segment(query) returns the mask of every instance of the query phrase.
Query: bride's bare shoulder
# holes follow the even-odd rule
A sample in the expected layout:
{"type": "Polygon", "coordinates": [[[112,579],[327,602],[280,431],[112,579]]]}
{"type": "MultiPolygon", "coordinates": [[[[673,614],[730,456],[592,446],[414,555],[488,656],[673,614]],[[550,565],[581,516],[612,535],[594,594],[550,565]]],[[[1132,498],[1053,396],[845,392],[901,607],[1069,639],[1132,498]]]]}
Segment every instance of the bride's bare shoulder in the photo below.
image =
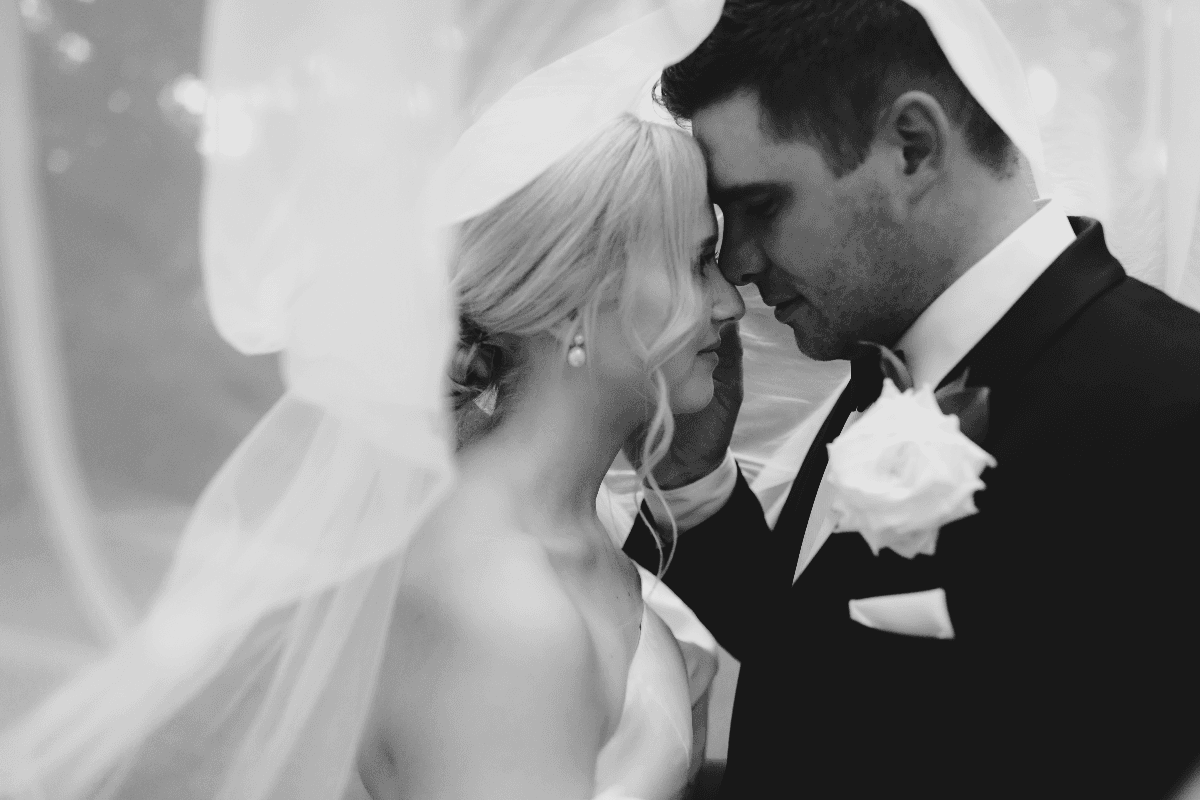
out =
{"type": "Polygon", "coordinates": [[[594,659],[587,625],[539,542],[510,524],[500,512],[488,518],[466,517],[459,508],[431,519],[408,553],[394,612],[393,638],[416,658],[460,657],[481,658],[490,651],[490,657],[517,657],[548,648],[579,666],[594,659]]]}
{"type": "MultiPolygon", "coordinates": [[[[530,774],[556,774],[567,783],[559,787],[569,795],[590,777],[605,728],[608,710],[596,651],[584,619],[558,579],[543,548],[531,537],[511,528],[503,509],[487,503],[495,498],[453,498],[433,515],[418,536],[406,560],[376,700],[375,720],[364,743],[363,758],[373,764],[406,771],[390,776],[401,784],[439,782],[446,774],[446,752],[455,752],[455,796],[473,796],[461,783],[477,771],[484,782],[512,772],[512,763],[540,762],[530,774]]],[[[513,787],[514,795],[535,796],[534,787],[513,787]]],[[[361,763],[365,778],[370,765],[361,763]]]]}
{"type": "Polygon", "coordinates": [[[460,487],[434,512],[416,536],[408,552],[396,608],[397,634],[419,643],[433,635],[473,645],[545,646],[550,638],[579,657],[590,639],[584,620],[571,596],[567,593],[541,541],[519,527],[510,498],[483,485],[460,487]]]}
{"type": "Polygon", "coordinates": [[[465,484],[460,483],[435,509],[416,533],[406,555],[404,587],[408,593],[426,596],[430,600],[454,603],[465,597],[477,600],[481,593],[498,593],[495,599],[503,598],[522,607],[521,599],[528,591],[521,588],[524,584],[543,595],[561,592],[561,583],[549,563],[544,546],[520,526],[513,499],[501,489],[483,480],[465,484]]]}

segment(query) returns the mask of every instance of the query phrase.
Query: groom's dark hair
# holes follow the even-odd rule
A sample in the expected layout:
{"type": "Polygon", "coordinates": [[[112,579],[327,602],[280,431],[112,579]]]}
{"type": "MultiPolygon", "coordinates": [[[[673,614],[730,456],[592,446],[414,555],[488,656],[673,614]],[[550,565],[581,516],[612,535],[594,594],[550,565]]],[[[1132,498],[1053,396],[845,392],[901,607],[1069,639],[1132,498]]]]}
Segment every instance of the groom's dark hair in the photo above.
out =
{"type": "Polygon", "coordinates": [[[864,162],[880,115],[896,97],[911,88],[921,88],[935,96],[962,131],[973,156],[999,176],[1012,174],[1016,161],[1016,147],[960,81],[921,14],[902,0],[727,0],[720,21],[709,37],[687,58],[663,72],[660,88],[662,102],[677,119],[689,120],[700,110],[744,91],[754,94],[761,105],[764,131],[778,139],[803,139],[819,149],[836,175],[845,174],[864,162]]]}

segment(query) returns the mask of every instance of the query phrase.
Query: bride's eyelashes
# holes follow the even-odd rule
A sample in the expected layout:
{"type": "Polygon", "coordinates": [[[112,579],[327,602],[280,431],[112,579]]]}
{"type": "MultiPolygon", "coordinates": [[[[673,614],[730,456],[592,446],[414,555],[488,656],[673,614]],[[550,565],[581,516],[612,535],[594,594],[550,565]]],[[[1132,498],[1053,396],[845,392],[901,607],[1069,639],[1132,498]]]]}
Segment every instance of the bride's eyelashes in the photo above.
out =
{"type": "Polygon", "coordinates": [[[702,276],[707,268],[717,266],[718,260],[717,235],[712,235],[700,245],[698,258],[694,261],[694,269],[697,275],[702,276]]]}

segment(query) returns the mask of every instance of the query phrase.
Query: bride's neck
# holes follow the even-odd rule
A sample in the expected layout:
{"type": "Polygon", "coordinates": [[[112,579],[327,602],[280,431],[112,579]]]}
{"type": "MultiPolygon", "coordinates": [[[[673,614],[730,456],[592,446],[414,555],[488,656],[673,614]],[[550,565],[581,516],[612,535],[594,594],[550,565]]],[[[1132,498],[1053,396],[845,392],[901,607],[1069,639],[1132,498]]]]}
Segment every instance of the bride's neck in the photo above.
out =
{"type": "Polygon", "coordinates": [[[481,468],[500,477],[531,512],[548,515],[551,521],[591,521],[595,519],[595,500],[601,484],[625,440],[641,422],[641,403],[616,402],[611,394],[594,386],[585,370],[565,380],[553,365],[531,376],[505,410],[503,420],[497,428],[463,453],[465,468],[481,468]]]}

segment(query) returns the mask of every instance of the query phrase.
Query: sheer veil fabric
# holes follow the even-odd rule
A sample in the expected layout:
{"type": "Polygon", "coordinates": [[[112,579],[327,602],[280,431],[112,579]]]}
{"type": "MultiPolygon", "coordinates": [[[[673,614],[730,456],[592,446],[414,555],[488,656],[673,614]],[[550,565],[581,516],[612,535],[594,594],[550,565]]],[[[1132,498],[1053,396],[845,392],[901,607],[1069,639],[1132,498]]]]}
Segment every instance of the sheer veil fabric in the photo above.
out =
{"type": "MultiPolygon", "coordinates": [[[[204,75],[209,87],[202,241],[207,296],[219,333],[243,353],[281,353],[288,390],[214,477],[191,515],[160,593],[136,629],[0,737],[0,796],[7,798],[184,798],[331,800],[345,794],[374,690],[407,541],[454,480],[444,373],[456,331],[445,266],[445,228],[429,215],[430,170],[448,153],[457,133],[520,79],[580,46],[657,10],[637,52],[641,60],[606,62],[629,91],[608,104],[583,102],[574,119],[513,172],[462,175],[490,180],[486,197],[477,183],[454,196],[481,211],[523,186],[602,121],[626,110],[656,73],[699,43],[714,23],[721,4],[712,0],[606,3],[557,0],[215,0],[208,9],[204,75]]],[[[537,104],[507,121],[527,129],[550,125],[549,107],[537,104]]]]}
{"type": "MultiPolygon", "coordinates": [[[[665,8],[679,37],[663,52],[674,52],[716,17],[720,0],[211,0],[203,72],[213,96],[207,111],[203,248],[209,305],[222,336],[244,353],[282,353],[289,389],[214,478],[194,509],[159,597],[135,631],[0,738],[0,798],[207,798],[328,800],[341,797],[352,772],[358,734],[370,703],[406,541],[454,478],[442,392],[443,367],[455,334],[439,238],[426,213],[436,207],[445,221],[486,206],[486,198],[442,193],[434,207],[423,192],[434,167],[462,129],[474,122],[520,79],[623,25],[665,8]]],[[[744,328],[749,388],[734,448],[767,507],[784,496],[815,427],[794,422],[808,413],[812,397],[836,394],[844,366],[803,363],[788,333],[754,297],[744,328]]],[[[976,95],[1031,158],[1031,173],[1041,185],[1037,120],[1020,107],[1028,93],[1020,64],[1006,47],[975,46],[981,36],[995,44],[997,33],[978,0],[909,0],[930,22],[963,77],[1004,83],[989,99],[976,95]]],[[[1170,262],[1167,289],[1200,303],[1192,229],[1200,174],[1192,82],[1176,81],[1172,102],[1187,113],[1173,129],[1170,262]]],[[[635,488],[617,471],[608,516],[617,534],[627,532],[635,488]]],[[[1189,3],[1175,3],[1175,28],[1200,29],[1200,18],[1189,3]]],[[[539,169],[533,158],[504,177],[513,191],[539,169]]],[[[1194,37],[1182,37],[1173,58],[1185,66],[1195,62],[1194,37]]],[[[584,126],[556,126],[566,148],[584,126]]]]}
{"type": "Polygon", "coordinates": [[[420,200],[430,166],[447,150],[457,125],[454,84],[459,49],[454,5],[440,2],[225,0],[209,8],[205,70],[213,95],[206,134],[215,139],[207,169],[203,216],[203,250],[210,307],[221,335],[245,353],[283,352],[289,389],[217,474],[195,507],[157,600],[135,630],[6,734],[0,744],[0,795],[7,797],[337,798],[347,783],[371,695],[407,539],[454,477],[442,393],[443,368],[454,334],[440,240],[423,221],[420,200]]]}

